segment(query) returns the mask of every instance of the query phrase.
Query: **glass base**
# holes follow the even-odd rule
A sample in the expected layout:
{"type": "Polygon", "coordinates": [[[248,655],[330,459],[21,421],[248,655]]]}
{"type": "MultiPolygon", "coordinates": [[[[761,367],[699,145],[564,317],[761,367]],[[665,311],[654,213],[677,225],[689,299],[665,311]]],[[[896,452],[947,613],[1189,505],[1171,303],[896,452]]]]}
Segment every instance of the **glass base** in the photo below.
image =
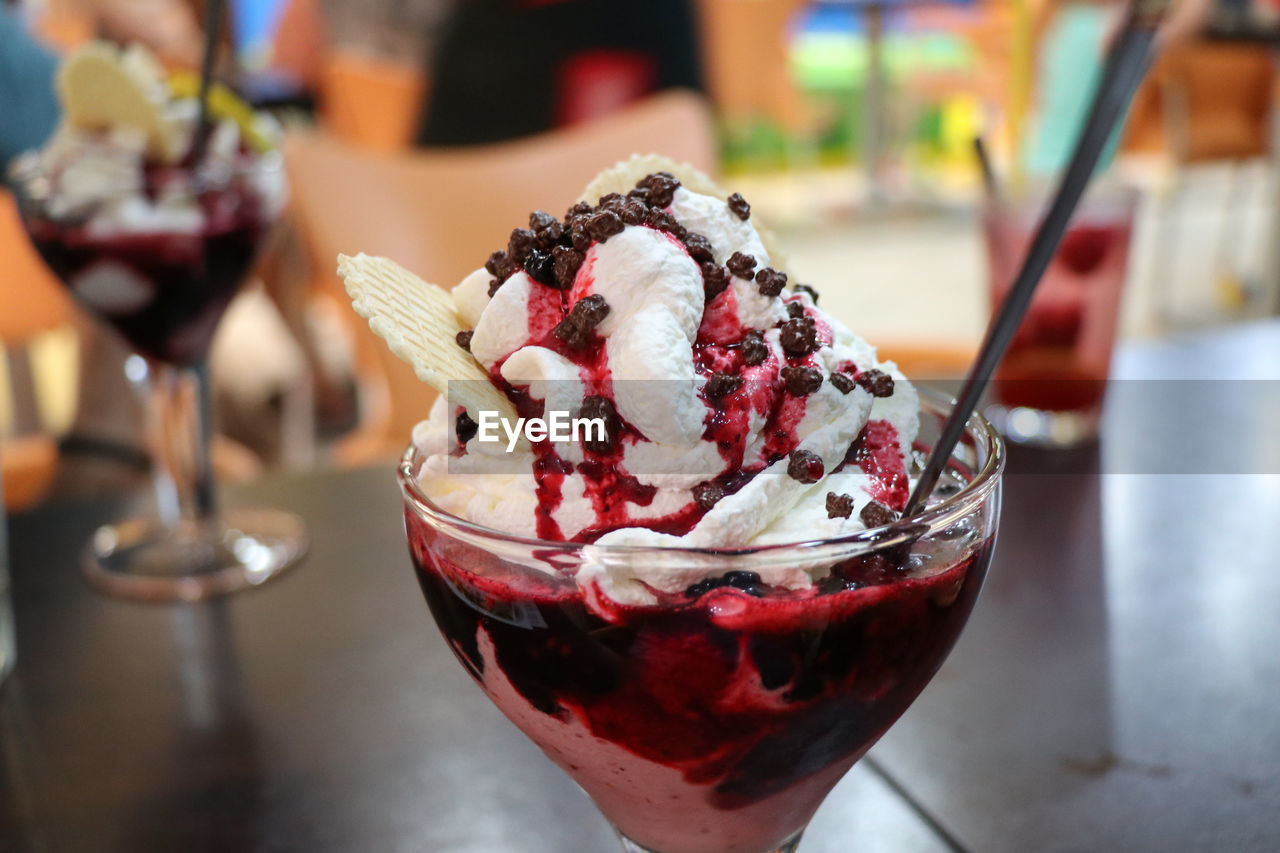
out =
{"type": "Polygon", "coordinates": [[[296,515],[276,510],[236,508],[206,520],[184,520],[173,526],[151,519],[132,520],[98,528],[84,552],[84,572],[90,583],[105,594],[122,598],[162,602],[176,601],[193,602],[259,585],[296,563],[305,554],[309,543],[303,523],[296,515]]]}
{"type": "Polygon", "coordinates": [[[983,411],[987,418],[1006,439],[1013,443],[1050,448],[1064,448],[1075,447],[1093,441],[1097,438],[1101,412],[1099,408],[1078,411],[1046,410],[1027,407],[1008,407],[994,403],[983,411]]]}
{"type": "MultiPolygon", "coordinates": [[[[760,851],[760,853],[793,853],[797,850],[804,830],[802,829],[791,836],[780,845],[767,851],[760,851]]],[[[618,836],[626,853],[664,853],[664,851],[654,850],[644,846],[630,839],[615,828],[615,832],[618,836]]]]}

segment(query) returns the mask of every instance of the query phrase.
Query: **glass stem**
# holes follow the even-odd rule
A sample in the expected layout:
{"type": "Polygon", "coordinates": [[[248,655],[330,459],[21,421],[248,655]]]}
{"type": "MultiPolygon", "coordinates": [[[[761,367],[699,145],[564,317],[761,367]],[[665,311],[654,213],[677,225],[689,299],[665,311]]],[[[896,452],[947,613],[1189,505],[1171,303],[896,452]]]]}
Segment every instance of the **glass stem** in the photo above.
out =
{"type": "Polygon", "coordinates": [[[196,408],[194,446],[195,465],[193,485],[194,508],[197,518],[204,520],[214,517],[217,511],[212,464],[212,392],[207,361],[190,369],[196,408]]]}
{"type": "Polygon", "coordinates": [[[170,377],[161,374],[159,367],[135,353],[127,358],[124,367],[126,377],[145,418],[152,484],[158,518],[164,526],[174,526],[181,520],[181,507],[176,484],[170,465],[166,439],[166,400],[170,394],[163,384],[170,377]]]}
{"type": "Polygon", "coordinates": [[[164,525],[175,525],[184,517],[207,521],[217,513],[211,461],[211,395],[206,364],[181,369],[155,362],[144,362],[134,355],[125,369],[134,390],[143,396],[149,428],[152,458],[152,476],[159,518],[164,525]]]}

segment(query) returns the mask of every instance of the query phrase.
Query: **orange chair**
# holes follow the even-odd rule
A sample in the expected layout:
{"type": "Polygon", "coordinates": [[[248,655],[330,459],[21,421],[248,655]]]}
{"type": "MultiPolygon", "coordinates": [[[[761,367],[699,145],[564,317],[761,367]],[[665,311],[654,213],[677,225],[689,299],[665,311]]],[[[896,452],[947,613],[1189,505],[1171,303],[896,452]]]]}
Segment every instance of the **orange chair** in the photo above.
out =
{"type": "MultiPolygon", "coordinates": [[[[637,152],[657,151],[711,171],[716,158],[710,113],[702,97],[677,91],[655,96],[606,118],[524,140],[481,147],[379,156],[315,133],[291,135],[286,147],[286,161],[293,189],[295,219],[318,277],[316,288],[321,297],[347,301],[334,271],[336,254],[363,252],[389,256],[428,280],[450,287],[482,263],[492,251],[505,245],[511,229],[523,225],[530,211],[539,208],[561,214],[600,168],[637,152]]],[[[373,336],[363,321],[347,308],[364,396],[362,422],[335,452],[339,464],[356,464],[401,450],[414,424],[424,416],[435,394],[373,336]]]]}
{"type": "Polygon", "coordinates": [[[1205,42],[1192,42],[1171,47],[1157,62],[1139,94],[1126,129],[1125,149],[1140,152],[1165,151],[1181,164],[1218,160],[1237,160],[1265,156],[1270,149],[1270,121],[1277,71],[1274,57],[1267,47],[1205,42]]]}
{"type": "Polygon", "coordinates": [[[40,334],[69,324],[73,316],[72,306],[61,286],[50,274],[31,246],[22,227],[15,202],[9,193],[0,190],[0,255],[5,271],[0,277],[0,344],[4,349],[9,370],[9,406],[12,412],[13,433],[0,439],[0,459],[6,508],[13,510],[24,508],[38,501],[51,482],[56,468],[57,452],[55,439],[44,432],[39,413],[36,386],[30,370],[27,347],[40,334]]]}
{"type": "Polygon", "coordinates": [[[425,76],[417,65],[389,58],[339,48],[333,50],[322,63],[320,85],[321,117],[326,129],[345,142],[375,151],[402,151],[411,144],[416,130],[425,90],[425,76]]]}
{"type": "Polygon", "coordinates": [[[284,7],[271,47],[271,68],[289,75],[318,95],[321,123],[325,130],[346,143],[378,151],[400,151],[409,147],[416,131],[425,91],[425,78],[420,59],[407,60],[339,45],[343,33],[335,33],[319,0],[290,0],[284,7]]]}
{"type": "Polygon", "coordinates": [[[699,0],[698,7],[702,28],[702,39],[708,82],[718,108],[737,120],[769,116],[791,131],[805,130],[806,112],[788,70],[788,32],[795,17],[806,4],[801,0],[769,0],[747,3],[736,0],[699,0]]]}

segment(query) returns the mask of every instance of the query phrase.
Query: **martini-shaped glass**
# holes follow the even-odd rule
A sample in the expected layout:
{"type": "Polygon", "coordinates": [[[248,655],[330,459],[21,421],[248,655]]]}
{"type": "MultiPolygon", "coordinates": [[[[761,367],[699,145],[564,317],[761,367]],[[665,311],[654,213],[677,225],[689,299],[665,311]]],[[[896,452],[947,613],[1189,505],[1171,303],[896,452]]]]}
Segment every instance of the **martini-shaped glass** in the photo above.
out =
{"type": "MultiPolygon", "coordinates": [[[[432,615],[457,657],[494,703],[589,794],[632,853],[760,853],[795,850],[806,825],[831,788],[901,715],[938,670],[967,620],[990,563],[999,513],[1003,447],[989,423],[972,417],[927,508],[908,519],[841,539],[727,551],[597,546],[516,538],[449,515],[428,500],[416,480],[424,458],[411,445],[398,469],[411,554],[432,615]],[[700,583],[649,606],[621,606],[574,580],[612,565],[695,577],[728,575],[721,585],[700,583]],[[759,584],[762,567],[803,567],[820,580],[810,589],[795,593],[759,584]]],[[[951,408],[941,397],[922,391],[921,428],[915,463],[921,465],[951,408]]]]}
{"type": "Polygon", "coordinates": [[[158,511],[154,518],[134,519],[99,528],[85,552],[87,578],[110,595],[156,600],[196,600],[260,584],[298,560],[308,546],[305,531],[298,517],[272,509],[217,509],[210,459],[210,404],[207,358],[215,328],[234,295],[247,278],[279,212],[285,188],[280,154],[273,152],[244,156],[217,167],[149,164],[138,179],[132,174],[101,176],[88,201],[68,205],[63,182],[85,178],[64,162],[53,172],[34,154],[19,159],[12,172],[23,221],[36,250],[79,303],[124,338],[135,354],[125,363],[128,378],[147,403],[158,511]]]}

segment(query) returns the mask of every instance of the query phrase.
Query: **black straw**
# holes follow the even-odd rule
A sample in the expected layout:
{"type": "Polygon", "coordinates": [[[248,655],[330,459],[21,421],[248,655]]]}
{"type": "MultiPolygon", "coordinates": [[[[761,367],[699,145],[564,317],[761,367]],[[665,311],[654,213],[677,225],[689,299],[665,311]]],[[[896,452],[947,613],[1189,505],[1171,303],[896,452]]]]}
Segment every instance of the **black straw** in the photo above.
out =
{"type": "Polygon", "coordinates": [[[1015,283],[989,326],[981,348],[902,515],[910,516],[926,502],[992,375],[1014,335],[1030,303],[1032,295],[1052,259],[1114,129],[1123,116],[1149,64],[1150,52],[1157,25],[1171,0],[1135,0],[1124,27],[1109,52],[1089,114],[1058,190],[1036,233],[1015,283]]]}
{"type": "Polygon", "coordinates": [[[1000,199],[1001,195],[999,181],[997,177],[985,143],[981,136],[975,136],[973,143],[974,153],[980,167],[984,191],[989,202],[994,203],[1000,199]]]}
{"type": "Polygon", "coordinates": [[[191,151],[191,163],[196,166],[202,159],[212,127],[209,115],[209,93],[212,85],[218,50],[225,13],[224,0],[207,0],[206,12],[204,49],[198,98],[199,106],[199,114],[191,151]]]}

